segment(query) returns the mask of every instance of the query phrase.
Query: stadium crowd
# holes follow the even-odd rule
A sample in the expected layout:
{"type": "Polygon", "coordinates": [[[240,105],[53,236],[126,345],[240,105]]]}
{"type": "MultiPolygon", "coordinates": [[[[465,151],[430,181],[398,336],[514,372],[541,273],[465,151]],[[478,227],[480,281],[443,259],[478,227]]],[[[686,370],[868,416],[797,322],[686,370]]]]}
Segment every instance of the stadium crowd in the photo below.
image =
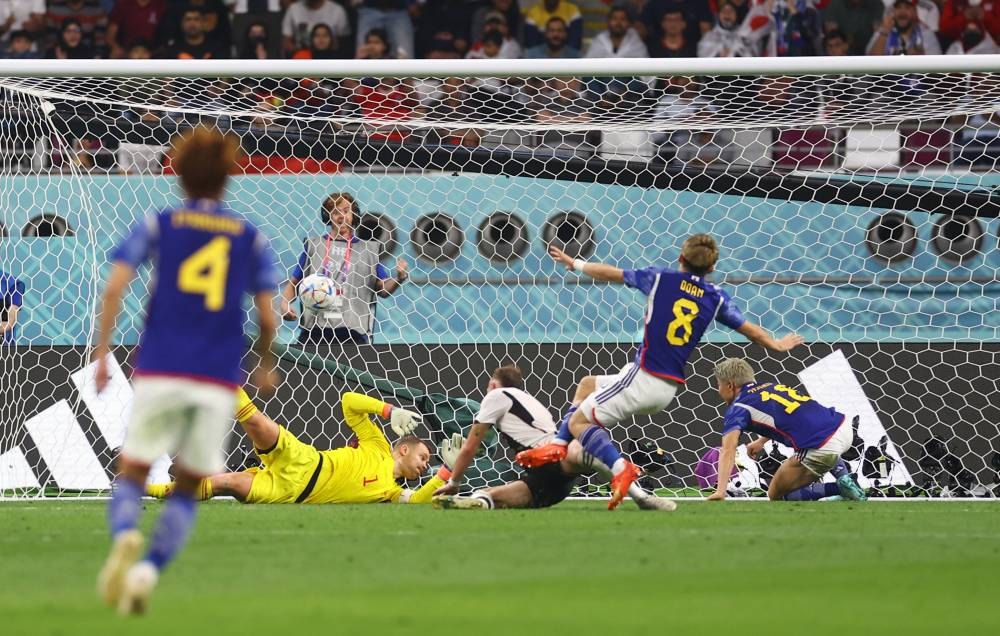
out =
{"type": "Polygon", "coordinates": [[[989,0],[622,0],[607,9],[606,28],[586,39],[582,9],[568,0],[545,0],[523,7],[515,0],[185,0],[5,0],[0,3],[0,47],[5,58],[52,58],[63,59],[148,57],[190,59],[333,59],[457,58],[688,57],[934,54],[995,53],[1000,32],[1000,2],[989,0]]]}

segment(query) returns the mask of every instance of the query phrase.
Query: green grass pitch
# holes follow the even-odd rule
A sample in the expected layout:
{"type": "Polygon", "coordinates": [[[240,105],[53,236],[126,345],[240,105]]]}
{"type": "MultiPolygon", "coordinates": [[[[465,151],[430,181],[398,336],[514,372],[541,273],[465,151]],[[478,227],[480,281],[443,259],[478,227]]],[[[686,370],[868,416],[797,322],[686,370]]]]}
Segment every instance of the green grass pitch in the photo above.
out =
{"type": "MultiPolygon", "coordinates": [[[[1000,503],[682,503],[675,513],[640,512],[627,503],[611,514],[598,503],[571,502],[543,511],[439,511],[423,506],[245,506],[223,500],[202,505],[192,541],[162,579],[149,615],[122,620],[96,599],[93,580],[108,547],[103,502],[0,502],[0,633],[6,636],[153,635],[473,634],[478,635],[562,634],[763,635],[863,634],[899,636],[1000,634],[1000,503]]],[[[147,502],[143,525],[148,528],[160,504],[147,502]]]]}

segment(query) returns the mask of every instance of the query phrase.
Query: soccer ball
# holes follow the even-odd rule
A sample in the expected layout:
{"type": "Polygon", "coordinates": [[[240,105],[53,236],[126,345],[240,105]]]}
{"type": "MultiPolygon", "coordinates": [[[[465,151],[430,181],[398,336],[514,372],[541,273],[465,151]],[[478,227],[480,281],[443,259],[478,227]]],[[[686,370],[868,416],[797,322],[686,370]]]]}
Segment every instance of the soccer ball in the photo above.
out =
{"type": "Polygon", "coordinates": [[[300,299],[306,309],[314,312],[329,308],[333,305],[334,300],[336,293],[335,285],[331,279],[327,277],[313,274],[306,277],[299,283],[297,291],[300,299]]]}

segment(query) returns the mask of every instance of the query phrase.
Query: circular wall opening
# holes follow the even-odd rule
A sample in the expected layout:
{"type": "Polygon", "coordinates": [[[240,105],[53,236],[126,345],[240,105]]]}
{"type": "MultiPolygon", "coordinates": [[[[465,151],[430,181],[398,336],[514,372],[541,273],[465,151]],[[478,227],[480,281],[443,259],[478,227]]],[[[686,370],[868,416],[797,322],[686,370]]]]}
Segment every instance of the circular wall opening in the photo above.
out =
{"type": "Polygon", "coordinates": [[[477,240],[477,247],[479,254],[495,263],[507,263],[523,256],[529,246],[528,232],[526,223],[516,215],[506,212],[496,212],[484,220],[478,227],[477,240]]]}
{"type": "Polygon", "coordinates": [[[553,245],[561,249],[569,255],[575,258],[586,258],[593,254],[596,247],[594,239],[594,228],[587,218],[581,213],[573,211],[558,212],[547,220],[542,233],[542,237],[546,247],[553,245]]]}
{"type": "Polygon", "coordinates": [[[386,215],[376,212],[365,212],[360,217],[355,234],[360,239],[366,241],[375,241],[380,243],[379,258],[384,260],[398,249],[397,227],[386,215]]]}
{"type": "Polygon", "coordinates": [[[917,244],[916,228],[903,214],[896,212],[890,212],[877,217],[869,224],[866,235],[866,246],[870,254],[881,261],[891,264],[901,262],[912,256],[917,244]]]}
{"type": "Polygon", "coordinates": [[[942,216],[935,224],[932,237],[932,245],[936,253],[946,260],[955,263],[961,263],[977,255],[981,250],[984,232],[981,224],[977,219],[964,216],[942,216]]]}
{"type": "Polygon", "coordinates": [[[419,218],[411,232],[410,239],[414,250],[417,256],[431,263],[435,264],[453,261],[459,254],[464,241],[464,233],[460,227],[453,218],[443,213],[437,212],[419,218]]]}
{"type": "Polygon", "coordinates": [[[57,214],[47,213],[32,218],[24,227],[22,231],[22,236],[27,237],[57,237],[74,236],[74,232],[65,219],[57,214]]]}

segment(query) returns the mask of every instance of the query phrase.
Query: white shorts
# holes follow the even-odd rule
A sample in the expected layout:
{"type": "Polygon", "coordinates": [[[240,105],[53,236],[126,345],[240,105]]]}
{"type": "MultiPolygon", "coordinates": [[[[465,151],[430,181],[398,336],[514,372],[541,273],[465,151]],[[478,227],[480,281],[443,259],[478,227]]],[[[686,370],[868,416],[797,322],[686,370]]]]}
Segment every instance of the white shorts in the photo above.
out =
{"type": "Polygon", "coordinates": [[[232,427],[236,402],[236,389],[183,378],[137,377],[134,381],[134,398],[130,422],[121,453],[128,459],[150,465],[166,453],[173,456],[179,465],[191,472],[204,476],[220,473],[225,467],[223,445],[232,427]]]}
{"type": "Polygon", "coordinates": [[[671,403],[679,387],[676,382],[657,377],[643,370],[634,363],[625,366],[617,375],[604,375],[596,377],[596,390],[584,400],[580,408],[591,423],[608,426],[634,415],[643,415],[655,413],[663,410],[671,403]]]}
{"type": "Polygon", "coordinates": [[[797,456],[804,468],[818,477],[822,477],[826,473],[833,468],[840,456],[849,449],[853,441],[853,429],[846,416],[840,426],[823,446],[817,449],[805,449],[798,452],[797,456]]]}

